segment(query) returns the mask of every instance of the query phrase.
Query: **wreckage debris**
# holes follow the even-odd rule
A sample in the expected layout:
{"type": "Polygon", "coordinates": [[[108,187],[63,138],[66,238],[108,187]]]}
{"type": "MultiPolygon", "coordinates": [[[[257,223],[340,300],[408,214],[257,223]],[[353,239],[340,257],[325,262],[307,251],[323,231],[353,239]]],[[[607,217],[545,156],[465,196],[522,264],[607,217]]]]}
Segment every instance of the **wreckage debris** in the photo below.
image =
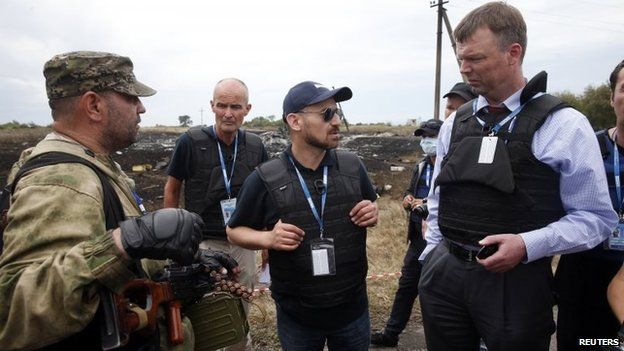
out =
{"type": "Polygon", "coordinates": [[[148,171],[152,169],[152,165],[150,164],[140,164],[136,165],[133,165],[132,167],[132,171],[135,172],[143,172],[148,171]]]}

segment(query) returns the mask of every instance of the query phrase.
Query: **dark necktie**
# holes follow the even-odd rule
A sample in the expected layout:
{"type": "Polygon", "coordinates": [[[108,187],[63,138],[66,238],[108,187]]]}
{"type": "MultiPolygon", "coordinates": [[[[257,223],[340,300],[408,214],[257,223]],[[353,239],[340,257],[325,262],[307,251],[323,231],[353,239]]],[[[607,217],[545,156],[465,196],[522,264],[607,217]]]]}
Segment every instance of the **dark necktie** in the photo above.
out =
{"type": "Polygon", "coordinates": [[[481,117],[485,123],[484,128],[485,131],[489,132],[493,126],[503,120],[507,116],[508,116],[510,111],[505,105],[497,107],[498,106],[488,106],[482,110],[483,112],[481,117]]]}

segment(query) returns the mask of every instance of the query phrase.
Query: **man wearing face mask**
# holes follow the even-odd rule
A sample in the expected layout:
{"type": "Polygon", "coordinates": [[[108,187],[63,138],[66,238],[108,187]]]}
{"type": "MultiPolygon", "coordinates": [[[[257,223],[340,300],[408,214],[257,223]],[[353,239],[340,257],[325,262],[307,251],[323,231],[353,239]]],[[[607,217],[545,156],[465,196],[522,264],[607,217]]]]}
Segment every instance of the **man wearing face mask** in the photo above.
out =
{"type": "Polygon", "coordinates": [[[441,120],[431,119],[421,124],[419,128],[415,130],[414,135],[422,137],[420,144],[425,158],[415,167],[409,187],[405,192],[402,204],[405,210],[409,212],[408,237],[409,245],[405,256],[398,288],[396,292],[391,314],[383,331],[372,332],[370,344],[395,347],[398,343],[398,337],[405,327],[410,317],[413,305],[418,294],[418,284],[422,266],[418,259],[426,245],[423,235],[423,225],[428,213],[426,205],[426,197],[429,192],[436,155],[437,136],[442,124],[441,120]]]}

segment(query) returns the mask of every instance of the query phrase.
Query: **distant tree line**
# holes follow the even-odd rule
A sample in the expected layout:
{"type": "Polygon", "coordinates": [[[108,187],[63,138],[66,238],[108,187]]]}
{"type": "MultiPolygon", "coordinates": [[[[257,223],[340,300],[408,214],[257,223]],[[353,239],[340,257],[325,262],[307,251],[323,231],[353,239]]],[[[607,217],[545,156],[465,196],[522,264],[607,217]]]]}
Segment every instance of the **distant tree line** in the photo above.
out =
{"type": "MultiPolygon", "coordinates": [[[[583,92],[579,94],[575,94],[569,91],[557,92],[553,94],[558,97],[587,116],[594,130],[598,130],[608,128],[615,125],[615,114],[610,104],[611,92],[608,84],[604,83],[597,86],[589,86],[585,88],[583,92]]],[[[280,127],[283,124],[282,119],[278,118],[274,115],[258,116],[243,123],[246,128],[280,127]]],[[[35,128],[40,126],[33,122],[23,123],[14,120],[0,125],[0,129],[7,130],[25,128],[35,128]]],[[[186,115],[178,116],[178,121],[180,126],[187,127],[193,124],[190,116],[186,115]]],[[[373,123],[369,125],[391,125],[387,122],[385,123],[373,123]]],[[[356,125],[364,125],[361,123],[356,123],[356,125]]]]}
{"type": "Polygon", "coordinates": [[[1,124],[0,125],[0,130],[9,130],[16,129],[31,128],[35,128],[40,127],[40,126],[31,121],[32,122],[26,123],[21,123],[15,120],[12,121],[7,123],[1,124]]]}
{"type": "Polygon", "coordinates": [[[610,104],[611,94],[610,87],[605,83],[595,87],[590,85],[582,93],[577,95],[567,91],[554,94],[570,105],[578,110],[587,116],[594,130],[606,129],[615,125],[616,117],[613,109],[610,104]]]}
{"type": "Polygon", "coordinates": [[[258,128],[269,127],[273,126],[274,127],[278,127],[282,126],[283,122],[281,118],[277,120],[275,115],[271,115],[267,116],[259,116],[252,119],[244,122],[243,125],[248,128],[258,128]]]}

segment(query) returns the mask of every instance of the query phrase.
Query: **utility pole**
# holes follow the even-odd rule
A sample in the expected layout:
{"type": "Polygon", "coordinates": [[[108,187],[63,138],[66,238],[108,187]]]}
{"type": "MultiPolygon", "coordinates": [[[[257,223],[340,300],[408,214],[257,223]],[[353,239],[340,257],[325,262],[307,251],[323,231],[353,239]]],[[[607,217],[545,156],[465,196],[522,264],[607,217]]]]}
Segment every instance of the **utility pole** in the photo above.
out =
{"type": "Polygon", "coordinates": [[[434,119],[439,119],[440,101],[440,88],[441,66],[442,33],[442,23],[445,11],[443,4],[448,3],[448,0],[430,0],[430,8],[434,7],[438,7],[437,26],[437,36],[436,59],[436,70],[434,100],[434,119]]]}
{"type": "MultiPolygon", "coordinates": [[[[440,91],[441,69],[441,61],[442,21],[443,19],[452,46],[453,52],[459,68],[461,68],[461,63],[457,57],[457,46],[453,34],[453,30],[447,15],[446,10],[443,6],[445,4],[450,0],[430,0],[430,8],[436,7],[438,8],[437,12],[437,37],[436,60],[436,75],[434,99],[434,118],[439,120],[440,100],[440,91]]],[[[460,74],[464,82],[466,82],[466,77],[460,74]]]]}
{"type": "MultiPolygon", "coordinates": [[[[344,112],[342,109],[340,102],[337,102],[337,105],[342,115],[340,116],[345,125],[348,134],[349,130],[349,124],[347,120],[345,114],[344,116],[344,112]]],[[[332,90],[335,89],[334,85],[333,87],[332,85],[332,90]]]]}
{"type": "MultiPolygon", "coordinates": [[[[456,42],[453,35],[453,30],[452,28],[446,12],[446,9],[442,8],[443,10],[443,17],[444,21],[449,37],[453,50],[455,57],[457,61],[458,67],[461,67],[461,63],[457,57],[457,47],[456,42]]],[[[462,78],[464,82],[466,82],[466,78],[462,75],[462,78]]]]}
{"type": "Polygon", "coordinates": [[[204,110],[202,106],[200,109],[200,124],[201,126],[205,125],[203,123],[203,112],[204,110]]]}

